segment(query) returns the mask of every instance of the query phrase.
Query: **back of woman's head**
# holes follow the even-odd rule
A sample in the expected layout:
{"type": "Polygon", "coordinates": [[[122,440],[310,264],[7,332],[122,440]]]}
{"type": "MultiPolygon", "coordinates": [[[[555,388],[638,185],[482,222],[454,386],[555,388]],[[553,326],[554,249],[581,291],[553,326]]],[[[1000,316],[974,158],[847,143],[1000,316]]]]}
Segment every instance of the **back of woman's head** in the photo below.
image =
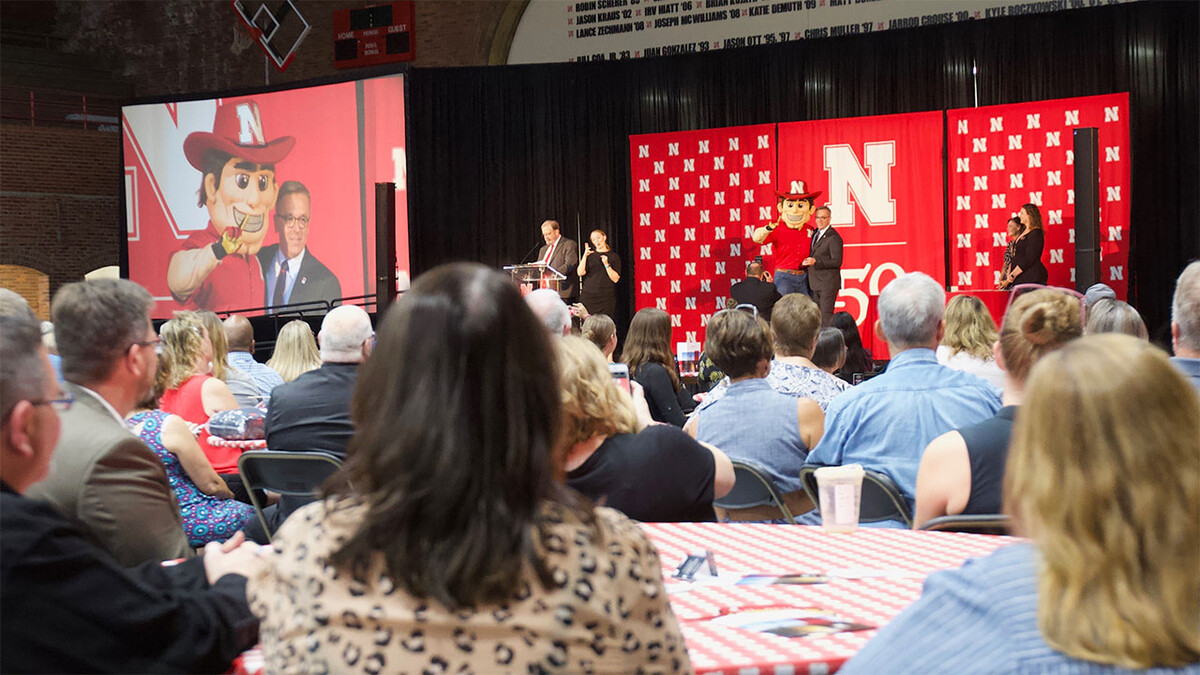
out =
{"type": "Polygon", "coordinates": [[[835,371],[845,363],[846,355],[846,347],[842,332],[836,328],[831,327],[821,329],[816,343],[816,347],[810,359],[814,365],[824,370],[835,371]]]}
{"type": "Polygon", "coordinates": [[[193,375],[198,361],[201,357],[204,327],[198,313],[189,311],[179,311],[174,313],[174,317],[163,324],[160,329],[163,358],[159,365],[164,371],[163,382],[165,390],[174,389],[193,375]]]}
{"type": "Polygon", "coordinates": [[[302,374],[320,367],[321,363],[318,348],[311,326],[304,321],[296,319],[285,324],[278,334],[272,357],[268,360],[267,365],[277,371],[285,382],[290,382],[302,374]]]}
{"type": "Polygon", "coordinates": [[[997,327],[987,308],[979,298],[969,295],[961,295],[951,298],[947,305],[944,316],[945,328],[942,344],[950,348],[952,355],[961,351],[980,359],[991,360],[994,343],[998,337],[997,327]]]}
{"type": "Polygon", "coordinates": [[[665,311],[654,308],[643,308],[636,313],[630,325],[623,351],[623,357],[633,374],[645,363],[658,363],[666,369],[672,380],[673,386],[678,390],[678,377],[671,349],[671,332],[670,317],[665,311]]]}
{"type": "Polygon", "coordinates": [[[861,372],[869,372],[873,370],[874,364],[870,353],[863,345],[860,332],[854,318],[849,312],[840,311],[833,314],[831,325],[842,332],[847,351],[847,356],[843,371],[852,373],[861,372]]]}
{"type": "Polygon", "coordinates": [[[197,312],[205,328],[212,347],[212,353],[213,375],[219,379],[225,381],[228,368],[227,362],[228,346],[222,322],[214,312],[208,311],[197,312]]]}
{"type": "Polygon", "coordinates": [[[706,353],[721,371],[731,378],[737,378],[753,374],[763,359],[769,360],[773,357],[772,339],[769,325],[763,320],[751,314],[737,310],[721,310],[710,319],[707,327],[705,349],[706,353]]]}
{"type": "Polygon", "coordinates": [[[608,316],[604,314],[592,314],[585,319],[581,328],[582,337],[587,339],[604,352],[616,332],[615,322],[608,316]]]}
{"type": "Polygon", "coordinates": [[[1082,335],[1080,299],[1061,291],[1047,288],[1026,293],[1014,299],[1005,313],[999,339],[1004,368],[1015,382],[1025,382],[1033,366],[1040,358],[1082,335]]]}
{"type": "Polygon", "coordinates": [[[637,415],[630,395],[614,383],[603,355],[589,340],[574,336],[566,336],[554,342],[559,364],[565,429],[563,447],[568,450],[577,443],[601,435],[605,436],[637,432],[637,415]]]}
{"type": "Polygon", "coordinates": [[[1088,306],[1085,334],[1112,333],[1119,333],[1129,335],[1144,340],[1148,340],[1148,330],[1140,314],[1132,306],[1125,302],[1114,298],[1104,298],[1088,306]]]}
{"type": "Polygon", "coordinates": [[[555,495],[555,457],[561,413],[557,371],[550,337],[507,277],[480,264],[455,264],[438,267],[419,277],[379,324],[376,347],[361,371],[351,412],[356,429],[335,494],[363,503],[367,511],[359,531],[335,555],[335,563],[348,566],[368,561],[374,552],[382,552],[392,579],[418,597],[432,596],[449,607],[474,606],[510,596],[528,562],[545,579],[533,532],[541,503],[555,495]]]}
{"type": "Polygon", "coordinates": [[[1005,479],[1005,508],[1013,517],[1018,531],[1032,538],[1042,554],[1039,569],[1039,627],[1050,645],[1075,658],[1133,668],[1182,665],[1200,660],[1200,576],[1195,572],[1200,553],[1200,403],[1195,390],[1156,347],[1126,335],[1109,334],[1084,337],[1043,358],[1033,370],[1014,429],[1005,479]]]}

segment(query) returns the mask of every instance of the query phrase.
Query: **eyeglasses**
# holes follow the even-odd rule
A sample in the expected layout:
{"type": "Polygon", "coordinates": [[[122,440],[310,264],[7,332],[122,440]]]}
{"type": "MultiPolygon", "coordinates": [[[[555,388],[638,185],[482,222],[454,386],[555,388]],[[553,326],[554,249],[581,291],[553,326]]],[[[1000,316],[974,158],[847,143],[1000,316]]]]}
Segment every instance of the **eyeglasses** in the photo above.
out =
{"type": "Polygon", "coordinates": [[[733,309],[742,311],[750,313],[757,319],[759,315],[758,308],[754,305],[746,303],[742,303],[735,306],[733,309]]]}
{"type": "Polygon", "coordinates": [[[145,347],[154,346],[156,347],[163,344],[163,339],[160,337],[156,337],[155,339],[151,340],[136,341],[132,342],[130,346],[140,346],[145,347]]]}
{"type": "Polygon", "coordinates": [[[1084,295],[1073,289],[1063,287],[1049,286],[1038,284],[1021,284],[1011,288],[1011,294],[1005,308],[1005,316],[1009,309],[1018,297],[1027,293],[1040,290],[1051,290],[1063,293],[1071,296],[1077,300],[1080,308],[1080,322],[1082,327],[1086,322],[1086,300],[1084,295]]]}
{"type": "Polygon", "coordinates": [[[285,227],[291,227],[295,226],[302,230],[307,229],[310,219],[308,216],[301,216],[297,217],[285,215],[276,215],[275,219],[277,223],[281,224],[285,227]]]}
{"type": "Polygon", "coordinates": [[[33,406],[50,405],[55,411],[64,412],[70,409],[74,401],[73,395],[67,392],[63,392],[59,398],[51,399],[45,399],[30,401],[33,406]]]}

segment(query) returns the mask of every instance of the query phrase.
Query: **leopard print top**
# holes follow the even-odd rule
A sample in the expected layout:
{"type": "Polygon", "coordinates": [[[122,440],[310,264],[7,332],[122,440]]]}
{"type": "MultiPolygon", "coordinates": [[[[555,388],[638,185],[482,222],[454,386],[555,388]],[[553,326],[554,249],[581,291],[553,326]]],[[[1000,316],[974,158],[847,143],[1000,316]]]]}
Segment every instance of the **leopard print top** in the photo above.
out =
{"type": "Polygon", "coordinates": [[[680,631],[664,590],[658,553],[639,526],[615,510],[597,507],[594,533],[569,508],[548,503],[542,511],[551,533],[547,540],[546,562],[555,584],[543,589],[531,569],[507,603],[452,612],[433,599],[416,599],[389,579],[379,555],[364,578],[358,580],[326,563],[338,544],[353,533],[365,509],[318,501],[296,512],[277,533],[270,562],[247,584],[251,607],[261,619],[261,641],[269,673],[439,673],[554,672],[587,673],[692,672],[680,631]]]}

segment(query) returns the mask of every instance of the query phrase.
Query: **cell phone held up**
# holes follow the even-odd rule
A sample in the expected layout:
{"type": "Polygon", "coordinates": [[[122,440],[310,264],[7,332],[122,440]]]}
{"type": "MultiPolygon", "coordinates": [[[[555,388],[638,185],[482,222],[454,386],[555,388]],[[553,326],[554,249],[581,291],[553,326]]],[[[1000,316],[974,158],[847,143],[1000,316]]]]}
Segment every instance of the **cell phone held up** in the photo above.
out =
{"type": "Polygon", "coordinates": [[[611,376],[617,385],[622,388],[628,393],[632,394],[629,371],[627,364],[621,363],[609,363],[608,365],[611,376]]]}

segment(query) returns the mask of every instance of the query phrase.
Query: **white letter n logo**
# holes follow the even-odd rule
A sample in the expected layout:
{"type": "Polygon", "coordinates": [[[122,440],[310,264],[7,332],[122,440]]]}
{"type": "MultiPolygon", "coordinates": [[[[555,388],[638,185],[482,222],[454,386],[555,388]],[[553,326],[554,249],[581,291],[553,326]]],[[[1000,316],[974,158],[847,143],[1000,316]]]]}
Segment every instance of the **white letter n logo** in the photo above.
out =
{"type": "Polygon", "coordinates": [[[239,123],[239,143],[243,145],[265,145],[260,116],[256,104],[248,102],[237,104],[236,110],[239,123]]]}
{"type": "Polygon", "coordinates": [[[824,147],[824,165],[830,180],[830,203],[834,216],[834,225],[854,226],[856,210],[849,196],[852,192],[869,225],[896,225],[896,203],[891,194],[891,168],[895,163],[896,149],[893,141],[864,144],[864,151],[866,171],[849,145],[833,145],[824,147]]]}

